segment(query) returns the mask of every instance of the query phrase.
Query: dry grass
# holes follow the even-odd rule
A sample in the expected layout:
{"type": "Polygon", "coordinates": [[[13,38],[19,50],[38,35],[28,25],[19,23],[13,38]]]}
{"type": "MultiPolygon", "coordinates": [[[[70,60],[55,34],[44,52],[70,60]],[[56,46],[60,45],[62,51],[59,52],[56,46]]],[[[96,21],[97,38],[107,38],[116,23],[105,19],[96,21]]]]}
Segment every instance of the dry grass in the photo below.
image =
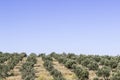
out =
{"type": "MultiPolygon", "coordinates": [[[[35,78],[36,76],[35,80],[54,80],[52,76],[50,74],[45,68],[43,65],[45,63],[43,62],[41,57],[37,57],[37,62],[34,66],[35,72],[35,78]]],[[[61,64],[56,60],[53,58],[53,64],[54,68],[60,71],[65,79],[68,80],[77,80],[77,75],[76,77],[75,73],[68,69],[62,64],[61,64]]],[[[13,67],[15,68],[8,73],[12,73],[15,75],[6,78],[6,80],[22,80],[21,76],[21,72],[19,70],[21,67],[23,63],[25,63],[27,58],[23,58],[23,60],[18,63],[15,67],[13,67]]],[[[96,71],[94,71],[90,70],[89,73],[89,80],[93,80],[96,76],[96,73],[95,75],[96,71]]],[[[77,63],[78,66],[83,67],[82,65],[78,64],[77,63]]],[[[99,65],[100,68],[103,68],[101,67],[103,66],[99,65]]],[[[88,69],[86,67],[83,68],[88,69]]],[[[112,72],[111,73],[112,75],[112,72]]]]}
{"type": "Polygon", "coordinates": [[[23,58],[23,60],[18,63],[15,67],[13,67],[15,68],[8,73],[13,73],[13,76],[7,77],[6,80],[22,80],[21,76],[21,72],[19,70],[21,67],[23,63],[25,63],[27,58],[23,58]]]}
{"type": "Polygon", "coordinates": [[[34,80],[53,80],[53,78],[45,68],[43,65],[44,63],[41,58],[37,58],[37,62],[34,66],[36,79],[34,80]]]}
{"type": "Polygon", "coordinates": [[[91,70],[89,72],[89,80],[93,80],[96,76],[96,72],[91,70]]]}

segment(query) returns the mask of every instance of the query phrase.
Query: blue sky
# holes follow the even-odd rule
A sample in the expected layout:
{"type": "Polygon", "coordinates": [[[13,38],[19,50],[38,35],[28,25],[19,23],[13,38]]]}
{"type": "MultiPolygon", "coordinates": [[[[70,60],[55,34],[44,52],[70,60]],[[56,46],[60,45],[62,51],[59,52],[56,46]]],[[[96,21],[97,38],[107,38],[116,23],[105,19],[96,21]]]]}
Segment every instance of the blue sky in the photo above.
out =
{"type": "Polygon", "coordinates": [[[101,54],[106,55],[104,54],[113,55],[118,55],[120,52],[120,5],[120,0],[1,0],[0,3],[0,51],[7,52],[25,52],[30,53],[32,52],[39,53],[43,52],[48,53],[55,51],[56,52],[73,52],[77,54],[83,53],[84,54],[101,54]]]}

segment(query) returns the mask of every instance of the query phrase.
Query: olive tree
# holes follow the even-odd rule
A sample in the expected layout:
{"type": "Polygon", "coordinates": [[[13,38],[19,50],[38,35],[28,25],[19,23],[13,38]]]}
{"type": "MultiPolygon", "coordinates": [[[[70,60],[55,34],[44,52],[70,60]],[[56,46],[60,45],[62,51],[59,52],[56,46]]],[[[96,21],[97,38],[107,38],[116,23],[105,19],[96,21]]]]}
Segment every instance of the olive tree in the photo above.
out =
{"type": "Polygon", "coordinates": [[[115,74],[114,72],[111,78],[111,80],[120,80],[120,71],[117,71],[115,74]]]}
{"type": "Polygon", "coordinates": [[[92,61],[86,66],[90,69],[88,70],[97,70],[99,67],[97,63],[92,61]]]}
{"type": "Polygon", "coordinates": [[[108,79],[110,75],[110,68],[105,66],[100,69],[98,69],[98,71],[96,73],[98,77],[102,77],[106,80],[108,80],[108,79]]]}

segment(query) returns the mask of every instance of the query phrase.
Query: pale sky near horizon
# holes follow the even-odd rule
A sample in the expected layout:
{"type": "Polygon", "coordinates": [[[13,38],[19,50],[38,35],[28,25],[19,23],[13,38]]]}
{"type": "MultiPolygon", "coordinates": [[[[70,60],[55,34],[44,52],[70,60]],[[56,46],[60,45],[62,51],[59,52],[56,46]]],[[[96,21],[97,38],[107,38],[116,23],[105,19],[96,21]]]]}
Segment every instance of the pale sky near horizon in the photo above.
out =
{"type": "Polygon", "coordinates": [[[62,52],[73,52],[77,54],[83,53],[84,54],[101,54],[116,55],[120,54],[120,0],[1,0],[0,3],[0,51],[7,52],[25,52],[30,53],[32,52],[39,53],[43,52],[48,53],[54,52],[53,51],[61,53],[62,52]]]}

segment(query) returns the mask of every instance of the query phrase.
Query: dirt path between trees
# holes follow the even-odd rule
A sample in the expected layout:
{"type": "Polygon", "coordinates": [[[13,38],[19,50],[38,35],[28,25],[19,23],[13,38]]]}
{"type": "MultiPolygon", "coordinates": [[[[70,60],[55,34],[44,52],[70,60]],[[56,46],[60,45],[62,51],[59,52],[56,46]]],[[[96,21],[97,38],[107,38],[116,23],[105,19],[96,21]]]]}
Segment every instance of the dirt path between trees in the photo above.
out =
{"type": "Polygon", "coordinates": [[[44,64],[44,63],[41,57],[38,57],[37,60],[37,62],[34,66],[36,79],[34,80],[53,80],[53,78],[45,68],[43,64],[44,64]]]}
{"type": "Polygon", "coordinates": [[[7,80],[22,80],[22,76],[20,71],[19,71],[22,65],[25,63],[27,58],[25,56],[22,61],[21,61],[15,66],[13,70],[10,71],[10,73],[13,73],[13,76],[10,76],[5,79],[7,80]]]}
{"type": "Polygon", "coordinates": [[[53,58],[53,64],[54,68],[60,71],[65,79],[68,80],[77,80],[77,76],[73,73],[75,72],[72,72],[68,69],[62,64],[60,64],[57,60],[53,58]]]}

